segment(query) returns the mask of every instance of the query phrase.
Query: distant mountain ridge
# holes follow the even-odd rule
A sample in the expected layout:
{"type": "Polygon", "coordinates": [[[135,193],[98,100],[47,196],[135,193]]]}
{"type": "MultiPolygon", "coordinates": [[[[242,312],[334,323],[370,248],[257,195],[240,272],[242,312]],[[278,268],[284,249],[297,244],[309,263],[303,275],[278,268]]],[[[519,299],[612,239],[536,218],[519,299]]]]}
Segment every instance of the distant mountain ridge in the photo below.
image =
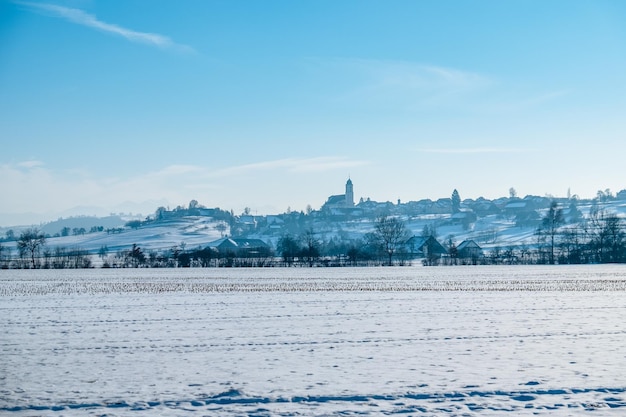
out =
{"type": "Polygon", "coordinates": [[[64,228],[75,229],[84,229],[88,231],[95,227],[101,227],[105,229],[117,228],[122,227],[126,224],[127,220],[118,215],[112,215],[103,217],[91,216],[79,216],[56,220],[45,224],[40,227],[40,230],[45,234],[53,236],[56,234],[60,234],[64,228]]]}

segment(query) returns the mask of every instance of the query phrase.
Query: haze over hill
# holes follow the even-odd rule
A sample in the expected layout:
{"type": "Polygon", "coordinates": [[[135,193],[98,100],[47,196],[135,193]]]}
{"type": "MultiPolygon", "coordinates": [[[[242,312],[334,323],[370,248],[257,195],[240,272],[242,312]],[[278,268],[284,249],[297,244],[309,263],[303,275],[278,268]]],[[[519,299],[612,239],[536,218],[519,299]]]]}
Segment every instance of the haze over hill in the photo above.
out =
{"type": "Polygon", "coordinates": [[[626,2],[618,0],[552,0],[455,2],[398,0],[383,3],[378,0],[291,1],[205,1],[171,2],[124,0],[61,0],[31,1],[0,1],[1,46],[0,51],[0,180],[0,226],[39,224],[64,216],[151,213],[159,206],[172,208],[198,198],[205,206],[265,215],[320,207],[340,177],[357,177],[362,197],[391,202],[447,197],[455,187],[464,197],[496,199],[513,186],[521,195],[565,195],[569,187],[583,199],[593,198],[597,189],[621,190],[626,173],[623,156],[626,152],[626,2]],[[87,204],[85,211],[72,209],[87,204]]]}
{"type": "MultiPolygon", "coordinates": [[[[239,214],[214,208],[207,208],[194,199],[187,205],[169,209],[161,206],[148,216],[81,216],[61,219],[38,226],[48,236],[47,243],[50,247],[77,247],[94,254],[104,247],[113,252],[130,248],[137,244],[145,250],[168,250],[172,248],[203,248],[225,237],[258,239],[275,249],[280,239],[286,236],[301,236],[311,231],[320,242],[327,244],[359,241],[374,230],[376,221],[382,216],[397,217],[405,223],[410,236],[434,235],[443,244],[459,243],[465,240],[474,240],[485,250],[514,246],[534,246],[537,241],[537,230],[552,203],[557,203],[564,213],[564,225],[574,225],[584,220],[593,208],[605,210],[622,218],[626,217],[626,191],[621,191],[615,195],[607,190],[599,193],[595,200],[580,200],[575,197],[557,199],[550,197],[529,196],[517,197],[513,188],[510,195],[493,200],[483,199],[461,199],[455,189],[451,198],[402,202],[379,202],[361,198],[355,203],[353,182],[348,180],[343,195],[330,195],[319,210],[293,211],[268,215],[255,215],[247,209],[239,214]],[[455,198],[459,198],[458,205],[455,209],[455,198]]],[[[17,234],[25,227],[0,228],[0,236],[8,233],[17,234]]]]}

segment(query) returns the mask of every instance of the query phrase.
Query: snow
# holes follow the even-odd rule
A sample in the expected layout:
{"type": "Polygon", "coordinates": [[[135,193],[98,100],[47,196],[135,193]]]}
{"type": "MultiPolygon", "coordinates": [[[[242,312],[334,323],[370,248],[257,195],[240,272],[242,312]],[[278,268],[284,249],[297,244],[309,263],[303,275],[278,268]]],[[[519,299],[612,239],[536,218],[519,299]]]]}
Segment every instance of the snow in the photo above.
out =
{"type": "Polygon", "coordinates": [[[210,217],[194,216],[187,216],[177,219],[167,220],[141,226],[137,229],[125,229],[120,233],[110,233],[104,232],[90,233],[83,235],[52,238],[47,239],[47,245],[53,247],[57,246],[76,247],[86,250],[95,255],[101,247],[106,246],[112,252],[122,249],[127,249],[137,243],[143,250],[163,250],[178,246],[184,243],[187,248],[205,247],[209,243],[223,236],[215,227],[222,221],[217,221],[210,217]]]}
{"type": "MultiPolygon", "coordinates": [[[[218,225],[226,225],[223,221],[207,216],[181,216],[144,224],[137,229],[124,228],[120,233],[98,232],[75,236],[51,237],[46,242],[48,248],[62,247],[83,249],[95,256],[101,248],[106,246],[112,255],[117,251],[131,248],[136,243],[144,252],[155,251],[160,252],[183,246],[187,249],[203,248],[212,242],[230,234],[229,226],[223,233],[218,225]]],[[[410,215],[402,214],[401,218],[412,235],[421,236],[425,226],[435,229],[438,241],[445,245],[450,238],[456,245],[465,240],[474,240],[487,253],[497,247],[501,249],[524,246],[531,247],[537,243],[537,226],[516,226],[514,216],[508,216],[491,214],[479,218],[468,228],[450,222],[451,214],[430,214],[410,215]]],[[[311,224],[306,226],[306,230],[314,230],[318,238],[328,241],[333,238],[346,239],[359,239],[374,230],[374,218],[363,217],[345,221],[331,221],[327,219],[313,220],[311,224]]],[[[286,234],[294,234],[291,230],[283,229],[284,221],[276,215],[266,216],[269,227],[240,237],[259,239],[275,247],[278,240],[286,234]]],[[[599,205],[599,207],[626,219],[626,202],[622,200],[613,200],[599,205]]],[[[15,256],[17,252],[16,243],[6,241],[1,243],[15,256]]],[[[586,217],[592,207],[590,203],[581,204],[577,207],[586,217]]],[[[544,215],[547,209],[542,209],[537,211],[540,217],[544,215]]],[[[4,233],[0,227],[0,236],[4,233]]],[[[97,265],[99,260],[93,259],[97,265]]]]}
{"type": "Polygon", "coordinates": [[[190,269],[158,270],[0,271],[0,414],[17,416],[48,415],[168,416],[195,415],[447,415],[454,416],[548,415],[565,416],[593,410],[593,416],[622,415],[626,405],[626,358],[622,350],[626,333],[626,266],[560,266],[353,268],[190,269]]]}

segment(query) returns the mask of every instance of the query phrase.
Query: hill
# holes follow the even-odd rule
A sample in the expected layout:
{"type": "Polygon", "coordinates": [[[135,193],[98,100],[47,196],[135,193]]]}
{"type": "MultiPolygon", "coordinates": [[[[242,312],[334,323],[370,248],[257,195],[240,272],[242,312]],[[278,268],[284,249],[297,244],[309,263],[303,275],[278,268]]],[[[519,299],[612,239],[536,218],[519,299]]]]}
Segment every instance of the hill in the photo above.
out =
{"type": "MultiPolygon", "coordinates": [[[[563,209],[565,226],[578,224],[585,219],[593,208],[599,208],[622,218],[626,218],[626,198],[580,201],[568,199],[555,200],[548,197],[529,197],[522,198],[505,198],[493,201],[483,200],[464,200],[456,213],[452,214],[450,199],[426,200],[402,204],[363,202],[352,207],[312,210],[307,213],[293,212],[266,216],[238,215],[217,209],[209,209],[196,205],[187,209],[179,207],[172,211],[160,210],[153,216],[140,221],[136,220],[130,222],[120,216],[96,217],[79,217],[55,221],[41,226],[40,230],[47,235],[47,248],[78,248],[94,255],[104,248],[110,253],[131,249],[133,245],[140,246],[144,252],[161,252],[173,249],[201,249],[224,236],[258,239],[275,249],[281,238],[288,235],[297,237],[311,231],[317,240],[329,246],[362,241],[365,235],[373,231],[376,220],[382,215],[398,217],[404,222],[411,236],[433,235],[445,246],[456,245],[465,240],[473,240],[487,252],[510,247],[531,247],[537,243],[536,231],[553,200],[563,209]]],[[[15,251],[15,240],[5,238],[2,244],[10,251],[15,251]]],[[[14,236],[19,236],[20,229],[15,229],[14,236]]]]}
{"type": "Polygon", "coordinates": [[[109,251],[114,252],[130,248],[134,244],[139,245],[145,250],[163,250],[181,246],[191,248],[202,247],[223,236],[215,227],[223,223],[209,217],[195,216],[185,216],[180,218],[149,222],[137,228],[127,227],[111,231],[102,231],[80,235],[53,237],[47,239],[47,246],[79,247],[91,253],[96,253],[105,245],[109,251]]]}

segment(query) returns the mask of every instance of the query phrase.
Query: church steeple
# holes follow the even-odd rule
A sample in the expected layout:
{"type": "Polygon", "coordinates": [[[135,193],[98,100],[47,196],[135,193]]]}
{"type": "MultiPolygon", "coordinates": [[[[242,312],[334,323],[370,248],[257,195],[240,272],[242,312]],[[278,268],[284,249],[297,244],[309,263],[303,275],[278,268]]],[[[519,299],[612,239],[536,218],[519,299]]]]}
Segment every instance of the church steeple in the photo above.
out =
{"type": "Polygon", "coordinates": [[[352,182],[350,178],[349,178],[346,183],[345,200],[346,206],[351,207],[355,206],[354,205],[353,182],[352,184],[352,182]]]}

